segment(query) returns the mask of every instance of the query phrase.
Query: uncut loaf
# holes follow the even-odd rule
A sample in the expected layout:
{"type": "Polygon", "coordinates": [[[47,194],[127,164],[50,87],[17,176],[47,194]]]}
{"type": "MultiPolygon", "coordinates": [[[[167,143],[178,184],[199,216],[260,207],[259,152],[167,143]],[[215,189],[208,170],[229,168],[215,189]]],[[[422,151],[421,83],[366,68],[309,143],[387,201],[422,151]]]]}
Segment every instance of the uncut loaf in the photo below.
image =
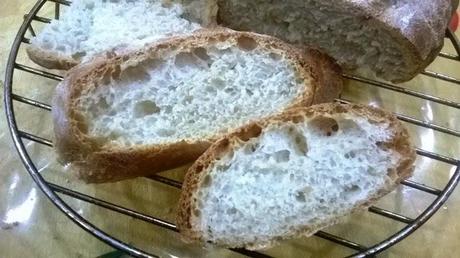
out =
{"type": "Polygon", "coordinates": [[[313,0],[293,0],[277,1],[255,0],[214,0],[218,5],[218,20],[221,25],[229,27],[233,29],[258,32],[275,36],[294,44],[313,46],[321,49],[336,59],[347,72],[359,68],[373,71],[379,77],[394,82],[402,82],[410,80],[430,64],[435,58],[443,46],[445,32],[453,10],[458,6],[458,0],[342,0],[333,1],[313,0]]]}

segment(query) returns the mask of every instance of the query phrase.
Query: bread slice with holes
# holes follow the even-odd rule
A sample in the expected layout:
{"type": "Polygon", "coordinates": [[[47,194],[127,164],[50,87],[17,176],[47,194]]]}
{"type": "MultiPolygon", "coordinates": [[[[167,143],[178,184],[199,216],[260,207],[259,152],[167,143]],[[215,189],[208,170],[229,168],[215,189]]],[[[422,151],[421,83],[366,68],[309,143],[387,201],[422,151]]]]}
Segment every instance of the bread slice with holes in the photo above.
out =
{"type": "Polygon", "coordinates": [[[346,71],[352,71],[358,68],[372,71],[378,76],[384,79],[395,82],[402,82],[410,80],[430,64],[435,58],[443,46],[445,32],[453,10],[458,4],[458,0],[395,0],[391,1],[371,0],[339,0],[335,1],[313,0],[291,0],[277,1],[255,0],[215,0],[218,4],[218,21],[224,26],[239,30],[252,31],[275,36],[294,44],[304,44],[317,47],[336,59],[346,71]]]}
{"type": "Polygon", "coordinates": [[[341,69],[328,57],[314,50],[305,53],[275,38],[263,35],[225,30],[211,30],[185,37],[177,37],[153,44],[140,50],[110,58],[101,57],[72,69],[64,80],[57,88],[53,103],[54,126],[57,150],[63,162],[72,164],[80,178],[87,182],[98,183],[149,175],[194,161],[217,139],[231,131],[251,121],[258,120],[294,107],[300,107],[330,101],[337,97],[342,88],[341,69]]]}
{"type": "Polygon", "coordinates": [[[27,49],[28,56],[36,63],[49,69],[69,69],[77,64],[88,60],[105,51],[122,51],[173,35],[188,34],[199,29],[203,26],[210,26],[214,23],[216,14],[216,4],[208,0],[201,1],[179,0],[75,0],[64,11],[59,20],[53,20],[35,37],[31,39],[31,44],[27,49]]]}
{"type": "Polygon", "coordinates": [[[204,241],[227,247],[257,249],[269,247],[284,239],[302,236],[309,236],[321,229],[335,223],[341,218],[358,209],[367,207],[373,202],[392,190],[403,180],[412,175],[415,152],[409,140],[408,132],[395,117],[379,109],[357,105],[345,105],[328,103],[305,108],[298,108],[262,121],[252,123],[222,138],[210,147],[187,172],[180,201],[177,221],[179,230],[186,240],[204,241]]]}

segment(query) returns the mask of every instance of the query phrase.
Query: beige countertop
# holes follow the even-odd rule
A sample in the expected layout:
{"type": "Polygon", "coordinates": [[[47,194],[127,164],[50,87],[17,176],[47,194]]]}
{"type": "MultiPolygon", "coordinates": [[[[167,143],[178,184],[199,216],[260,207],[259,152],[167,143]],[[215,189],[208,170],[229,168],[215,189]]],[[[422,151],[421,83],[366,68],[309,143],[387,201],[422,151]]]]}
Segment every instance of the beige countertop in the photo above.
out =
{"type": "MultiPolygon", "coordinates": [[[[96,257],[114,250],[82,230],[60,212],[42,193],[28,175],[13,146],[4,117],[3,102],[0,111],[0,257],[96,257]]],[[[112,184],[89,185],[73,180],[69,172],[57,163],[52,149],[25,140],[26,146],[41,174],[49,181],[165,220],[172,221],[179,194],[178,190],[144,178],[112,184]]],[[[145,250],[166,257],[238,257],[234,252],[183,244],[176,233],[79,201],[63,197],[77,212],[112,235],[145,250]]],[[[460,257],[460,192],[457,188],[449,200],[429,222],[399,244],[382,253],[377,257],[460,257]]],[[[386,90],[357,83],[348,82],[343,96],[353,101],[381,106],[390,110],[460,131],[460,110],[386,90]]],[[[342,223],[325,230],[365,245],[372,245],[401,229],[405,225],[366,211],[351,216],[342,223]]],[[[7,57],[14,37],[22,21],[22,16],[34,5],[34,0],[2,0],[0,11],[0,73],[3,79],[7,57]]],[[[353,251],[316,237],[288,241],[277,247],[264,252],[277,257],[341,257],[353,251]]],[[[434,200],[433,196],[402,185],[380,201],[377,206],[414,218],[434,200]]],[[[460,158],[460,139],[408,124],[414,143],[420,148],[452,157],[460,158]]],[[[14,92],[49,104],[56,82],[38,77],[18,70],[14,79],[14,92]]],[[[52,139],[51,114],[16,102],[16,113],[20,129],[52,139]]],[[[415,174],[412,180],[435,187],[443,187],[454,171],[456,167],[418,156],[415,174]]],[[[404,85],[408,88],[454,101],[460,103],[460,85],[441,81],[425,76],[420,76],[404,85]]],[[[460,78],[460,62],[438,58],[429,69],[460,78]]],[[[22,48],[17,61],[37,68],[25,55],[22,48]]],[[[163,174],[180,176],[185,170],[179,169],[163,174]]],[[[51,17],[52,3],[40,15],[51,17]]],[[[447,43],[444,52],[454,53],[451,44],[447,43]]]]}

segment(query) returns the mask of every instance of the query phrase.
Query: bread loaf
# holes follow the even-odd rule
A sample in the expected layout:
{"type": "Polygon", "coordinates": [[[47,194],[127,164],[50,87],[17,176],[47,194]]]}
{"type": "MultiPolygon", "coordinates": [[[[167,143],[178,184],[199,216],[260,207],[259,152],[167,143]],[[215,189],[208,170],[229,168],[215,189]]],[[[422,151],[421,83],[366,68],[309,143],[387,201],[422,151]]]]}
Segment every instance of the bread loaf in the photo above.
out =
{"type": "Polygon", "coordinates": [[[54,20],[49,24],[35,37],[31,41],[31,45],[26,49],[30,59],[42,66],[52,69],[68,69],[83,61],[87,61],[96,55],[108,50],[122,51],[127,48],[137,47],[153,41],[174,35],[186,34],[200,29],[202,25],[209,25],[215,21],[216,5],[209,0],[196,2],[188,0],[139,0],[135,1],[125,0],[74,0],[70,6],[64,11],[59,20],[54,20]]]}
{"type": "Polygon", "coordinates": [[[277,1],[255,0],[216,0],[219,6],[218,19],[221,24],[237,30],[253,31],[275,36],[295,44],[313,46],[321,49],[336,59],[348,71],[360,68],[370,69],[378,76],[393,82],[403,82],[411,79],[429,65],[438,54],[443,45],[444,35],[453,9],[452,5],[457,5],[459,1],[443,0],[349,0],[328,1],[314,0],[293,0],[277,1]]]}
{"type": "Polygon", "coordinates": [[[321,229],[335,223],[341,218],[358,209],[367,207],[373,202],[392,190],[403,180],[411,176],[416,153],[410,143],[407,131],[395,117],[378,109],[357,105],[323,104],[304,108],[294,109],[280,115],[247,125],[235,132],[221,138],[202,155],[187,172],[179,204],[178,227],[184,239],[212,243],[226,247],[257,249],[269,247],[282,240],[302,236],[309,236],[321,229]]]}
{"type": "Polygon", "coordinates": [[[62,83],[58,85],[53,103],[53,112],[56,147],[62,161],[71,164],[78,176],[85,181],[96,183],[113,181],[147,175],[194,161],[220,136],[249,122],[282,112],[287,109],[331,101],[339,95],[342,85],[340,68],[327,56],[312,50],[304,53],[272,37],[249,33],[221,30],[203,32],[190,36],[173,38],[156,43],[140,50],[108,58],[100,56],[91,62],[80,65],[71,70],[62,83]]]}

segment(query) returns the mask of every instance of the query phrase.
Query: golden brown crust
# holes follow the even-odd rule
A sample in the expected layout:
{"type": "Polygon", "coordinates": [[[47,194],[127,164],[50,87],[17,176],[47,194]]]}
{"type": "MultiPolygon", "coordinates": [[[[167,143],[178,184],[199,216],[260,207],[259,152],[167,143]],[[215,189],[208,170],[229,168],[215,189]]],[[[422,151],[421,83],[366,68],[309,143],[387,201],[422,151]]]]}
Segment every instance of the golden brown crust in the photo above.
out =
{"type": "MultiPolygon", "coordinates": [[[[195,194],[202,184],[209,168],[218,160],[241,143],[260,135],[264,128],[281,124],[292,123],[301,123],[312,118],[320,117],[342,113],[346,113],[350,116],[363,117],[367,118],[371,123],[384,124],[388,124],[388,129],[392,131],[393,137],[387,142],[381,143],[380,147],[390,149],[396,152],[400,155],[398,166],[392,170],[388,171],[388,175],[392,181],[367,200],[356,204],[353,210],[357,210],[368,207],[376,200],[393,190],[401,181],[411,176],[414,168],[413,164],[416,158],[416,153],[410,142],[409,134],[400,121],[394,116],[380,109],[360,105],[350,104],[327,103],[306,108],[299,108],[288,110],[282,114],[249,124],[222,138],[211,146],[190,168],[186,174],[179,203],[177,218],[177,226],[185,241],[206,241],[197,228],[199,225],[194,225],[192,211],[196,204],[195,194]]],[[[275,243],[282,239],[286,239],[296,235],[299,236],[309,236],[313,234],[322,227],[334,224],[341,218],[336,218],[335,220],[326,222],[321,225],[313,227],[306,226],[302,228],[298,228],[290,234],[282,237],[270,243],[254,243],[244,246],[249,249],[259,249],[275,243]]],[[[216,243],[228,247],[236,247],[223,243],[216,243]]]]}
{"type": "Polygon", "coordinates": [[[46,68],[51,69],[66,70],[70,69],[80,62],[70,56],[66,56],[58,52],[54,51],[46,50],[36,46],[31,45],[26,48],[26,51],[30,59],[37,64],[46,68]]]}
{"type": "Polygon", "coordinates": [[[186,51],[215,42],[232,42],[236,44],[240,41],[253,40],[264,50],[282,55],[292,64],[298,75],[305,83],[300,95],[285,108],[310,106],[315,100],[322,101],[331,101],[338,96],[342,83],[338,67],[330,58],[317,52],[313,51],[305,55],[295,48],[275,38],[254,33],[238,32],[227,29],[217,29],[213,30],[203,30],[191,36],[183,37],[176,37],[155,43],[141,50],[117,56],[98,56],[90,62],[73,68],[63,82],[57,87],[53,107],[56,142],[56,147],[61,159],[65,162],[72,162],[80,178],[88,183],[96,183],[109,182],[141,176],[147,176],[168,169],[186,164],[195,160],[217,139],[223,135],[211,135],[203,139],[192,139],[171,144],[140,146],[130,148],[110,145],[99,141],[86,134],[86,124],[75,105],[80,95],[85,94],[89,87],[104,87],[107,81],[116,80],[125,67],[135,65],[149,59],[153,59],[182,51],[186,51]]]}

